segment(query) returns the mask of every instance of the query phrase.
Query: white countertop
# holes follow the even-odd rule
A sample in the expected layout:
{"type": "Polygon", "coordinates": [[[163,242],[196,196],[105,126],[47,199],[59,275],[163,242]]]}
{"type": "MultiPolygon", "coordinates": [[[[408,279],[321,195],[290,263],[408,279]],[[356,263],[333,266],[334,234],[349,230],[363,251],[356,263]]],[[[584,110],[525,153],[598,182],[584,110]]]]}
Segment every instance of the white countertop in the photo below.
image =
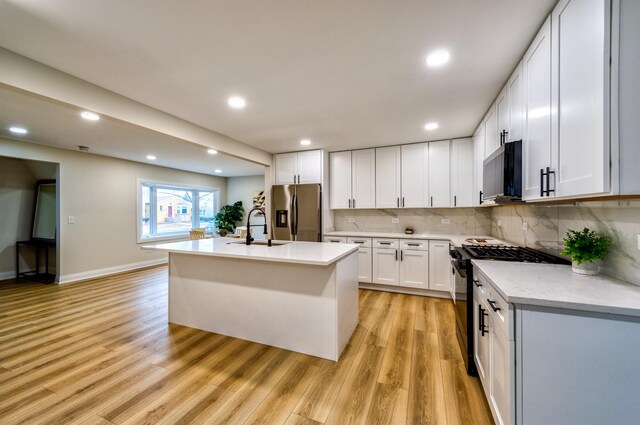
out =
{"type": "Polygon", "coordinates": [[[570,265],[559,265],[479,260],[472,260],[472,264],[479,269],[494,285],[496,289],[508,303],[578,310],[640,317],[640,287],[605,275],[591,276],[583,276],[572,273],[570,265]]]}
{"type": "Polygon", "coordinates": [[[378,232],[351,231],[333,231],[324,233],[324,236],[359,237],[382,238],[405,239],[416,239],[439,240],[448,240],[455,246],[459,247],[465,243],[469,244],[465,239],[473,238],[477,238],[490,240],[493,243],[501,243],[507,245],[513,245],[513,244],[493,238],[489,236],[462,235],[440,234],[417,233],[411,234],[400,233],[378,232]]]}
{"type": "Polygon", "coordinates": [[[210,239],[192,240],[141,246],[145,250],[163,251],[171,253],[202,255],[263,261],[317,265],[327,266],[358,250],[358,245],[352,244],[321,243],[315,242],[290,242],[284,245],[270,246],[253,244],[249,246],[239,242],[236,238],[214,238],[210,239]]]}

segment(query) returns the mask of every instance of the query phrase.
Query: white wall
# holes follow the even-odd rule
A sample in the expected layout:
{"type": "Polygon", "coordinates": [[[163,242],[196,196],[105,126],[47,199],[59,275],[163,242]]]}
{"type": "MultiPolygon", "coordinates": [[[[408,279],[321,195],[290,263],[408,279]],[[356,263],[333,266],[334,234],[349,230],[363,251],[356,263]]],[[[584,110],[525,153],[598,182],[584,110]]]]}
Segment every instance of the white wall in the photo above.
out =
{"type": "MultiPolygon", "coordinates": [[[[265,179],[263,175],[256,176],[232,177],[227,179],[227,204],[232,204],[238,201],[242,201],[245,211],[242,222],[246,224],[247,214],[253,207],[253,194],[257,191],[264,190],[265,184],[265,179]]],[[[252,216],[253,224],[261,224],[265,222],[263,217],[258,218],[255,214],[252,216]]],[[[262,238],[260,229],[254,229],[254,237],[257,239],[262,238]]]]}
{"type": "Polygon", "coordinates": [[[207,187],[218,187],[221,191],[220,200],[226,199],[226,178],[193,173],[72,151],[62,150],[0,138],[0,156],[55,162],[60,164],[60,225],[59,230],[60,262],[59,273],[61,282],[83,279],[103,274],[112,273],[164,261],[166,256],[160,253],[149,253],[142,251],[136,242],[137,220],[136,202],[138,178],[207,187]],[[67,216],[75,216],[76,224],[67,224],[67,216]]]}

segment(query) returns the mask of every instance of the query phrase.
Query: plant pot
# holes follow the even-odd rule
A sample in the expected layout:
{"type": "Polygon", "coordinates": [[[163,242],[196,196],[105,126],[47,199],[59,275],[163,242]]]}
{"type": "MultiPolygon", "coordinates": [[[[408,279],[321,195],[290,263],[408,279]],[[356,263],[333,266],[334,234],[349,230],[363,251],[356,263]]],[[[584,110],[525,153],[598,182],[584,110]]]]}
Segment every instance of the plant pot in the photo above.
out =
{"type": "Polygon", "coordinates": [[[228,233],[229,232],[225,229],[219,229],[218,234],[222,237],[226,237],[228,233]]]}
{"type": "Polygon", "coordinates": [[[584,262],[580,264],[574,261],[572,263],[572,269],[573,273],[584,275],[589,275],[591,276],[599,274],[600,268],[600,261],[592,262],[584,262]]]}

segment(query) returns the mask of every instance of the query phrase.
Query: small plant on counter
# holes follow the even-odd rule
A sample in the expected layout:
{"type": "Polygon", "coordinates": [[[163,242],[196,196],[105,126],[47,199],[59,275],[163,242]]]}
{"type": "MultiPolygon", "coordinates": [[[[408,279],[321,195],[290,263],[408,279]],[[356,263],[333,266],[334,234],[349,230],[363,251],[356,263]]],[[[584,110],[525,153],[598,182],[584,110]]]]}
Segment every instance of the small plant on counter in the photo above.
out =
{"type": "Polygon", "coordinates": [[[599,266],[598,261],[604,259],[610,250],[611,240],[608,236],[599,234],[586,227],[582,231],[572,230],[567,230],[567,237],[563,239],[565,244],[562,254],[572,256],[573,268],[574,273],[593,275],[598,273],[599,266]]]}
{"type": "Polygon", "coordinates": [[[221,236],[226,236],[227,233],[235,231],[236,224],[242,220],[244,212],[242,201],[238,201],[231,205],[226,205],[221,208],[220,212],[216,214],[214,220],[216,228],[218,229],[221,236]]]}

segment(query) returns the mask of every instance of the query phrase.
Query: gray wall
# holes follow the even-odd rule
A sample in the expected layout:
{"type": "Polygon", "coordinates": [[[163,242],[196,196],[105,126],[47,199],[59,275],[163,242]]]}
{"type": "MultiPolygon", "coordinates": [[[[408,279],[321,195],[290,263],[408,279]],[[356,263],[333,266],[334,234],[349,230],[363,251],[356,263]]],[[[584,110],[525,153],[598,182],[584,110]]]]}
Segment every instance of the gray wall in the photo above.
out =
{"type": "MultiPolygon", "coordinates": [[[[232,177],[227,179],[227,204],[232,204],[238,201],[242,201],[245,211],[243,218],[243,223],[246,223],[247,215],[249,211],[253,208],[253,194],[257,191],[264,190],[265,184],[265,179],[264,175],[254,176],[232,177]]],[[[258,218],[255,214],[252,217],[252,224],[260,224],[265,222],[263,217],[258,218]]],[[[257,228],[254,231],[254,237],[258,239],[262,238],[262,231],[257,228]]]]}

